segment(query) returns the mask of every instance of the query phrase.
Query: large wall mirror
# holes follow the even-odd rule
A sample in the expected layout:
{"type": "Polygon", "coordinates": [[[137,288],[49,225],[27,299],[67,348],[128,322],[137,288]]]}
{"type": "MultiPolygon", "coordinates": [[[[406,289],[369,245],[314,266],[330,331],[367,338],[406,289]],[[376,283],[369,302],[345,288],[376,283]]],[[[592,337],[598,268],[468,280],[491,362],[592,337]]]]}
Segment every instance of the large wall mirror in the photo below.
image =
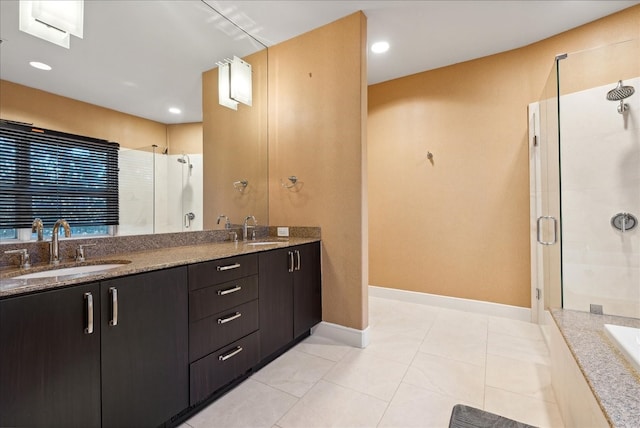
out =
{"type": "Polygon", "coordinates": [[[232,22],[234,10],[226,10],[213,1],[193,0],[167,1],[129,0],[125,1],[93,0],[84,2],[84,33],[82,39],[71,35],[68,49],[19,31],[19,1],[1,0],[0,5],[0,84],[0,118],[32,124],[38,127],[113,141],[120,144],[120,234],[141,234],[223,228],[216,221],[220,214],[228,216],[233,224],[241,224],[246,215],[254,215],[261,224],[268,224],[267,162],[267,48],[232,22]],[[234,56],[242,57],[253,66],[253,105],[231,110],[218,104],[218,63],[234,56]],[[52,70],[41,70],[28,65],[34,60],[48,65],[52,70]]]}

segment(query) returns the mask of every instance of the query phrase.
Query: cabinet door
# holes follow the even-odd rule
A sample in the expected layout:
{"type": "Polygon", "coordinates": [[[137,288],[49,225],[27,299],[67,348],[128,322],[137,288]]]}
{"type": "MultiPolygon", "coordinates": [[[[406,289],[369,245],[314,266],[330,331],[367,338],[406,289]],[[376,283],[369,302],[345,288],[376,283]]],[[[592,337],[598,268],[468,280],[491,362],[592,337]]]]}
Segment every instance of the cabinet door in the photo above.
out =
{"type": "Polygon", "coordinates": [[[285,248],[259,253],[259,302],[260,324],[260,355],[263,360],[293,340],[293,277],[290,271],[292,250],[285,248]]]}
{"type": "Polygon", "coordinates": [[[317,242],[294,247],[295,264],[293,292],[294,298],[294,337],[297,337],[308,332],[310,328],[320,322],[322,318],[321,287],[320,244],[321,243],[317,242]]]}
{"type": "Polygon", "coordinates": [[[102,312],[102,427],[156,427],[188,407],[188,346],[187,317],[188,307],[186,266],[110,280],[101,283],[102,312]],[[113,300],[113,289],[117,290],[117,324],[114,323],[115,307],[113,300]]]}
{"type": "Polygon", "coordinates": [[[0,301],[0,426],[43,427],[100,427],[100,353],[99,288],[97,284],[89,284],[7,299],[0,301]],[[85,293],[90,293],[93,305],[93,333],[85,332],[90,314],[88,310],[89,300],[85,293]]]}

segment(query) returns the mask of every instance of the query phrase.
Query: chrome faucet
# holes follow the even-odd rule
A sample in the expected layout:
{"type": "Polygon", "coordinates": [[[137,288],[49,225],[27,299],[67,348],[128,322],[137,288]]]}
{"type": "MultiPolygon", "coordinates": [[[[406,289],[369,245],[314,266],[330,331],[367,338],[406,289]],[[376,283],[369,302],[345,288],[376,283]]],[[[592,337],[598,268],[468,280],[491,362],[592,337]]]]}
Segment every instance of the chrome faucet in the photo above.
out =
{"type": "Polygon", "coordinates": [[[231,227],[231,225],[229,217],[223,214],[220,214],[217,219],[217,224],[220,224],[220,220],[223,218],[225,218],[226,219],[225,224],[225,229],[230,229],[231,227]]]}
{"type": "Polygon", "coordinates": [[[33,220],[32,227],[32,233],[37,233],[37,240],[38,242],[43,241],[43,230],[44,228],[42,220],[40,218],[36,218],[33,220]]]}
{"type": "Polygon", "coordinates": [[[52,234],[52,239],[50,245],[50,263],[56,265],[60,264],[59,249],[59,227],[62,226],[64,230],[65,237],[71,237],[71,230],[69,225],[67,221],[63,219],[58,219],[53,227],[52,234]]]}
{"type": "Polygon", "coordinates": [[[243,241],[247,241],[248,237],[248,228],[250,227],[254,228],[252,236],[252,239],[255,240],[255,227],[257,226],[257,222],[256,218],[252,215],[250,215],[245,218],[243,226],[243,241]],[[249,227],[248,222],[250,219],[254,219],[253,220],[254,225],[249,227]]]}

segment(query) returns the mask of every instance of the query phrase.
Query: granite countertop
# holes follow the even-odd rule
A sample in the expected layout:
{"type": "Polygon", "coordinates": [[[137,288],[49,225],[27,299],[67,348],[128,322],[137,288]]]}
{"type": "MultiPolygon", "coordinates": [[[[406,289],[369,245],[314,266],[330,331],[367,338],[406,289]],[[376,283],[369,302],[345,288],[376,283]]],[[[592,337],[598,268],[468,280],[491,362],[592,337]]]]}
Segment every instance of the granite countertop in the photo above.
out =
{"type": "Polygon", "coordinates": [[[551,314],[558,327],[610,425],[616,427],[636,427],[640,425],[640,375],[619,351],[606,335],[603,324],[612,324],[640,328],[640,319],[629,318],[606,315],[598,315],[584,312],[562,309],[552,309],[551,314]]]}
{"type": "Polygon", "coordinates": [[[127,253],[113,254],[101,257],[91,258],[82,263],[68,262],[59,264],[56,269],[78,266],[104,264],[123,264],[122,266],[107,270],[88,273],[43,278],[21,279],[11,278],[16,276],[51,269],[50,265],[46,264],[34,265],[28,270],[15,268],[3,269],[0,273],[0,298],[57,288],[66,286],[167,268],[259,252],[279,248],[320,241],[319,238],[290,237],[285,239],[271,238],[256,241],[220,242],[174,247],[127,253]],[[269,242],[269,244],[250,245],[257,243],[269,242]]]}

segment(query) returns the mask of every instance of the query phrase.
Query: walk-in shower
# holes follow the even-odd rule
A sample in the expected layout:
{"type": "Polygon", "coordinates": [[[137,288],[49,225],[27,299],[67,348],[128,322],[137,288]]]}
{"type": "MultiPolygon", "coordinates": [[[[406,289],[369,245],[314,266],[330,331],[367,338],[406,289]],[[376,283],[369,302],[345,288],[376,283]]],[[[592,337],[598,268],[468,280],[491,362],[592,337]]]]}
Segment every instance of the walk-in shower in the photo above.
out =
{"type": "Polygon", "coordinates": [[[189,154],[173,155],[164,153],[155,146],[140,149],[120,151],[120,174],[119,178],[120,200],[120,224],[118,233],[124,235],[202,230],[203,195],[202,154],[189,154]]]}
{"type": "Polygon", "coordinates": [[[563,55],[557,58],[540,101],[530,106],[532,209],[532,296],[534,303],[537,295],[544,297],[544,308],[557,307],[588,312],[601,310],[604,314],[640,318],[640,229],[637,225],[640,214],[640,98],[634,88],[640,86],[640,40],[636,39],[591,50],[563,55]],[[608,101],[619,102],[617,113],[608,101]]]}
{"type": "Polygon", "coordinates": [[[606,99],[610,101],[619,101],[620,103],[617,109],[618,113],[622,114],[628,110],[628,104],[624,103],[624,100],[634,94],[635,90],[633,86],[629,86],[623,85],[622,80],[619,80],[617,86],[613,89],[607,92],[606,99]]]}

